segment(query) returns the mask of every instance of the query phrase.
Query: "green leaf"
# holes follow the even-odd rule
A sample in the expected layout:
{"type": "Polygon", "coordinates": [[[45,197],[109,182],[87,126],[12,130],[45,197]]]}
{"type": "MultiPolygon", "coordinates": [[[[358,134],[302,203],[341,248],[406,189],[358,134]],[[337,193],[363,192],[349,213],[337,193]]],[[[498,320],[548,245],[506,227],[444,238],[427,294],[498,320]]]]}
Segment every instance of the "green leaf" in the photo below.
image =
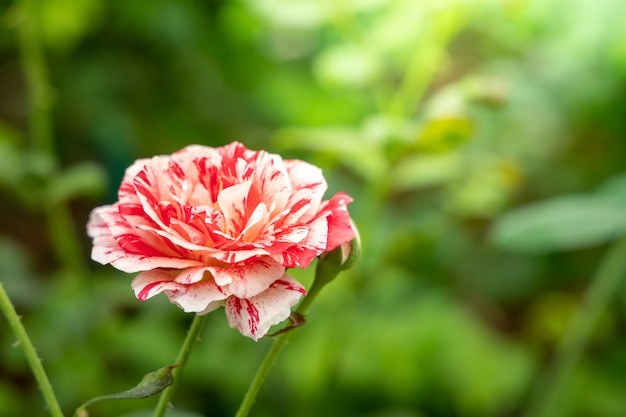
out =
{"type": "Polygon", "coordinates": [[[387,168],[387,163],[377,144],[363,141],[363,136],[358,130],[345,126],[337,126],[335,127],[313,128],[287,128],[277,131],[273,139],[275,144],[282,149],[301,149],[331,155],[368,181],[373,182],[383,176],[387,168]]]}
{"type": "Polygon", "coordinates": [[[463,161],[459,154],[453,152],[448,153],[423,155],[419,154],[409,155],[393,168],[391,180],[391,183],[394,188],[401,191],[415,189],[432,186],[444,185],[463,176],[463,161]]]}
{"type": "Polygon", "coordinates": [[[611,177],[601,184],[596,191],[600,194],[608,198],[612,198],[618,201],[622,201],[622,204],[626,204],[626,173],[622,173],[611,177]]]}
{"type": "Polygon", "coordinates": [[[417,149],[422,152],[434,153],[443,152],[449,152],[469,140],[473,132],[473,124],[468,119],[456,116],[457,117],[445,117],[432,120],[428,122],[419,136],[416,145],[417,149]]]}
{"type": "Polygon", "coordinates": [[[23,153],[15,144],[0,140],[0,186],[15,187],[21,179],[23,175],[23,163],[24,157],[23,153]]]}
{"type": "Polygon", "coordinates": [[[626,211],[623,205],[613,199],[599,196],[572,195],[552,199],[516,209],[506,214],[497,220],[491,232],[491,238],[494,243],[502,248],[518,252],[533,253],[540,253],[586,247],[611,241],[626,232],[626,211]]]}
{"type": "Polygon", "coordinates": [[[371,49],[367,49],[361,45],[341,45],[329,48],[321,53],[318,57],[314,68],[316,76],[323,82],[330,86],[361,88],[370,86],[379,76],[381,72],[381,64],[379,58],[373,54],[371,49]]]}
{"type": "Polygon", "coordinates": [[[45,43],[51,46],[63,49],[73,46],[96,24],[104,8],[102,3],[97,0],[44,0],[37,2],[38,12],[38,16],[42,34],[42,38],[45,43]]]}
{"type": "Polygon", "coordinates": [[[75,416],[80,416],[87,415],[84,409],[89,405],[95,402],[108,399],[139,399],[144,398],[158,394],[172,384],[174,380],[172,373],[172,370],[178,365],[170,365],[146,374],[143,378],[134,388],[119,393],[100,396],[91,399],[85,403],[76,410],[75,416]]]}
{"type": "Polygon", "coordinates": [[[100,165],[88,162],[83,162],[70,167],[52,179],[48,187],[48,202],[52,205],[57,204],[78,196],[88,196],[97,195],[103,192],[106,188],[108,180],[106,173],[100,165]]]}

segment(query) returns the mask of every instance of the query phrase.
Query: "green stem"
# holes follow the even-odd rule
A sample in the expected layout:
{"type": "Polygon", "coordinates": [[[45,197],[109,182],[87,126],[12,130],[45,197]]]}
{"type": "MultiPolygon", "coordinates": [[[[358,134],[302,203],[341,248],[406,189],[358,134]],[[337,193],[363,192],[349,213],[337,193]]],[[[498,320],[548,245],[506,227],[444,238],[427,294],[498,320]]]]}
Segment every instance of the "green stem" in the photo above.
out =
{"type": "MultiPolygon", "coordinates": [[[[235,417],[247,417],[254,402],[271,369],[280,353],[293,332],[288,331],[277,336],[272,345],[258,369],[240,405],[235,417]]],[[[296,310],[297,313],[304,315],[327,281],[320,285],[317,277],[307,295],[302,301],[296,310]]]]}
{"type": "Polygon", "coordinates": [[[63,414],[46,373],[33,345],[21,321],[1,282],[0,284],[0,307],[5,315],[25,354],[34,375],[41,390],[51,415],[54,417],[63,417],[63,414]]]}
{"type": "Polygon", "coordinates": [[[34,6],[30,0],[19,0],[19,4],[21,8],[21,21],[18,28],[20,54],[28,88],[29,96],[29,127],[32,147],[51,155],[53,154],[53,147],[50,111],[51,100],[48,73],[40,44],[36,19],[34,13],[34,6]]]}
{"type": "Polygon", "coordinates": [[[577,310],[569,326],[560,346],[553,366],[544,377],[543,384],[539,384],[529,404],[525,417],[555,417],[562,414],[562,407],[558,406],[562,395],[567,386],[567,382],[571,379],[571,374],[579,360],[587,344],[595,325],[608,303],[626,272],[626,236],[611,247],[604,257],[594,276],[587,290],[583,301],[577,310]]]}
{"type": "MultiPolygon", "coordinates": [[[[52,104],[50,83],[42,46],[40,40],[35,12],[37,7],[32,0],[19,0],[18,4],[21,9],[21,19],[18,28],[18,38],[21,61],[25,76],[27,86],[29,107],[28,117],[30,144],[33,150],[54,157],[51,111],[52,104]]],[[[48,228],[53,247],[59,260],[66,269],[74,272],[79,275],[86,270],[80,240],[77,235],[70,211],[65,204],[61,203],[47,210],[47,218],[48,228]]]]}
{"type": "Polygon", "coordinates": [[[190,355],[192,349],[195,343],[198,339],[207,317],[207,315],[196,315],[193,320],[181,349],[176,360],[176,367],[172,372],[174,379],[173,383],[161,393],[157,406],[155,410],[154,417],[160,417],[164,416],[169,406],[172,397],[180,381],[183,372],[190,355]]]}

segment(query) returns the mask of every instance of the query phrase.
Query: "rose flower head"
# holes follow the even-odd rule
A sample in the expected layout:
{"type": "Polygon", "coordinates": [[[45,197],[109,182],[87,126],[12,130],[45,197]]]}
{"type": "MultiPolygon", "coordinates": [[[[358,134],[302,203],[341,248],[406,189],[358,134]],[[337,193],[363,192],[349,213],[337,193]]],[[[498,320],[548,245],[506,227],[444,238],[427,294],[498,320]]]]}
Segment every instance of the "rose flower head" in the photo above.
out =
{"type": "Polygon", "coordinates": [[[124,272],[139,272],[131,285],[138,299],[145,300],[162,292],[175,304],[187,312],[206,314],[224,305],[230,327],[235,327],[244,335],[257,340],[265,335],[270,327],[290,317],[291,309],[306,292],[303,286],[286,272],[286,268],[306,267],[318,256],[352,240],[355,236],[346,206],[353,200],[344,193],[338,193],[329,200],[322,200],[327,184],[319,168],[300,160],[284,160],[278,155],[247,149],[243,144],[235,143],[215,148],[197,145],[190,145],[171,155],[138,160],[127,169],[119,190],[117,203],[94,208],[86,228],[93,241],[92,259],[103,264],[110,264],[124,272]]]}

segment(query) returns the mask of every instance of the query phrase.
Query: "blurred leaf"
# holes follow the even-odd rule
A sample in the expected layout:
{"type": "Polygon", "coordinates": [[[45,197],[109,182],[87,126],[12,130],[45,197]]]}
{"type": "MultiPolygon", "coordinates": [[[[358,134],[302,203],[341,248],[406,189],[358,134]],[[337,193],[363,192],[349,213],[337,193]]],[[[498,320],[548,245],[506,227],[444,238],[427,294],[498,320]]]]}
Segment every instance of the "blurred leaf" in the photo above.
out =
{"type": "Polygon", "coordinates": [[[2,141],[0,136],[0,186],[13,187],[17,185],[22,178],[24,169],[23,164],[24,155],[20,149],[12,143],[6,141],[2,141]]]}
{"type": "Polygon", "coordinates": [[[462,176],[463,170],[463,161],[459,154],[451,152],[443,154],[415,155],[411,155],[400,161],[400,163],[393,168],[391,183],[396,190],[406,190],[431,186],[443,185],[462,176]]]}
{"type": "Polygon", "coordinates": [[[3,283],[14,304],[27,305],[37,304],[43,288],[35,281],[31,266],[32,259],[27,249],[12,239],[0,234],[0,269],[3,283]]]}
{"type": "Polygon", "coordinates": [[[490,217],[501,211],[508,201],[511,194],[516,188],[519,183],[520,175],[514,162],[509,160],[480,155],[480,157],[468,159],[468,166],[464,177],[452,183],[447,187],[448,195],[446,207],[454,213],[462,216],[485,217],[490,217]]]}
{"type": "Polygon", "coordinates": [[[510,87],[505,79],[494,77],[474,75],[466,78],[462,82],[462,87],[467,97],[468,101],[496,108],[506,103],[509,98],[510,92],[510,87]]]}
{"type": "Polygon", "coordinates": [[[57,168],[57,162],[55,156],[48,154],[48,153],[36,150],[32,150],[24,153],[24,171],[26,177],[46,182],[52,176],[54,175],[57,168]]]}
{"type": "Polygon", "coordinates": [[[447,152],[459,146],[470,138],[473,131],[473,124],[467,119],[459,117],[449,117],[447,118],[440,118],[429,121],[427,123],[417,140],[416,146],[419,151],[428,152],[447,152]]]}
{"type": "Polygon", "coordinates": [[[463,412],[454,415],[481,416],[498,415],[519,398],[530,378],[533,365],[531,357],[520,347],[500,337],[474,318],[472,314],[446,297],[426,292],[416,297],[408,297],[401,301],[396,300],[396,305],[387,311],[367,312],[352,316],[344,331],[354,333],[338,336],[336,351],[332,351],[332,355],[342,355],[338,361],[340,379],[362,393],[386,393],[389,403],[401,399],[426,402],[434,395],[451,402],[463,412]],[[503,362],[507,364],[506,372],[501,371],[503,362]]]}
{"type": "Polygon", "coordinates": [[[58,204],[78,196],[94,196],[103,193],[106,189],[108,182],[107,175],[105,171],[100,165],[89,162],[83,162],[70,167],[52,179],[48,187],[48,203],[52,205],[58,204]]]}
{"type": "Polygon", "coordinates": [[[369,53],[365,47],[357,45],[342,45],[334,48],[330,48],[319,55],[315,64],[315,72],[318,78],[324,83],[331,86],[348,87],[364,87],[369,86],[378,78],[381,73],[380,63],[376,56],[369,53]]]}
{"type": "MultiPolygon", "coordinates": [[[[537,297],[528,308],[525,316],[525,326],[528,338],[539,345],[545,345],[551,347],[557,346],[565,335],[575,313],[577,308],[581,304],[580,296],[562,292],[558,293],[551,292],[543,294],[537,297]]],[[[600,318],[596,324],[590,339],[590,343],[593,344],[603,340],[607,340],[609,335],[614,332],[616,323],[613,322],[613,317],[605,313],[600,318]]]]}
{"type": "Polygon", "coordinates": [[[81,37],[89,30],[101,13],[103,8],[103,3],[99,0],[41,0],[37,2],[38,12],[38,16],[40,20],[42,32],[42,37],[47,44],[59,48],[64,49],[69,47],[78,42],[81,37]]]}
{"type": "Polygon", "coordinates": [[[326,89],[316,83],[312,83],[309,74],[282,67],[274,67],[274,70],[266,74],[263,78],[263,82],[257,85],[255,92],[255,100],[263,111],[275,118],[283,125],[320,126],[356,122],[369,112],[371,104],[366,93],[354,92],[350,94],[334,89],[326,89]]]}
{"type": "Polygon", "coordinates": [[[346,127],[328,127],[326,128],[293,128],[278,130],[274,138],[275,144],[284,149],[296,149],[307,150],[332,155],[343,165],[350,168],[369,182],[373,182],[380,179],[385,174],[387,162],[376,145],[363,140],[363,136],[356,130],[346,127]]]}
{"type": "Polygon", "coordinates": [[[308,0],[267,0],[262,2],[252,1],[247,1],[250,7],[274,25],[291,28],[307,28],[314,29],[323,23],[326,18],[326,13],[323,2],[308,0]]]}
{"type": "Polygon", "coordinates": [[[611,177],[598,187],[596,191],[601,195],[609,198],[613,198],[625,205],[626,205],[626,173],[622,173],[611,177]]]}
{"type": "Polygon", "coordinates": [[[0,186],[14,187],[18,184],[22,177],[24,172],[24,153],[20,146],[20,137],[19,133],[0,121],[0,186]]]}
{"type": "Polygon", "coordinates": [[[611,199],[601,197],[580,195],[574,195],[555,198],[515,209],[498,219],[491,230],[491,239],[496,245],[509,250],[528,253],[542,253],[590,246],[607,242],[626,232],[626,211],[623,206],[611,199]]]}

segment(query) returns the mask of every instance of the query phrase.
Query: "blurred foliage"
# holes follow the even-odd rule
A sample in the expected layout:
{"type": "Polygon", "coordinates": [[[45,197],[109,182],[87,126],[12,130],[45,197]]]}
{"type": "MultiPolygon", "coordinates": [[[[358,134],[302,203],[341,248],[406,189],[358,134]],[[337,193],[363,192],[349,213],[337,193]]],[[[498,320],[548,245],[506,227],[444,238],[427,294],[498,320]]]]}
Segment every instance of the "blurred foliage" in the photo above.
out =
{"type": "MultiPolygon", "coordinates": [[[[190,143],[218,146],[238,139],[248,146],[307,160],[324,168],[332,192],[343,189],[356,199],[350,209],[362,235],[364,254],[358,265],[327,287],[279,360],[253,410],[254,416],[499,417],[520,415],[542,368],[548,363],[607,244],[625,231],[626,103],[626,3],[618,0],[442,0],[431,2],[372,0],[156,1],[32,0],[51,81],[54,155],[31,139],[28,124],[28,95],[17,33],[24,11],[18,3],[2,2],[0,18],[0,276],[28,328],[67,415],[90,397],[125,390],[146,373],[173,362],[191,319],[162,297],[140,304],[128,288],[132,277],[89,262],[89,242],[83,231],[91,207],[112,202],[125,168],[136,158],[172,152],[190,143]],[[75,231],[77,248],[66,241],[75,231]]],[[[176,398],[176,415],[232,416],[270,341],[251,342],[230,329],[220,311],[211,314],[176,398]]],[[[565,416],[623,417],[626,407],[626,288],[624,284],[600,322],[559,406],[565,416]]],[[[42,398],[4,320],[0,320],[0,416],[46,415],[42,398]]],[[[90,416],[140,415],[157,401],[149,398],[130,402],[102,402],[90,407],[90,416]]],[[[312,271],[292,271],[308,286],[312,271]]]]}

